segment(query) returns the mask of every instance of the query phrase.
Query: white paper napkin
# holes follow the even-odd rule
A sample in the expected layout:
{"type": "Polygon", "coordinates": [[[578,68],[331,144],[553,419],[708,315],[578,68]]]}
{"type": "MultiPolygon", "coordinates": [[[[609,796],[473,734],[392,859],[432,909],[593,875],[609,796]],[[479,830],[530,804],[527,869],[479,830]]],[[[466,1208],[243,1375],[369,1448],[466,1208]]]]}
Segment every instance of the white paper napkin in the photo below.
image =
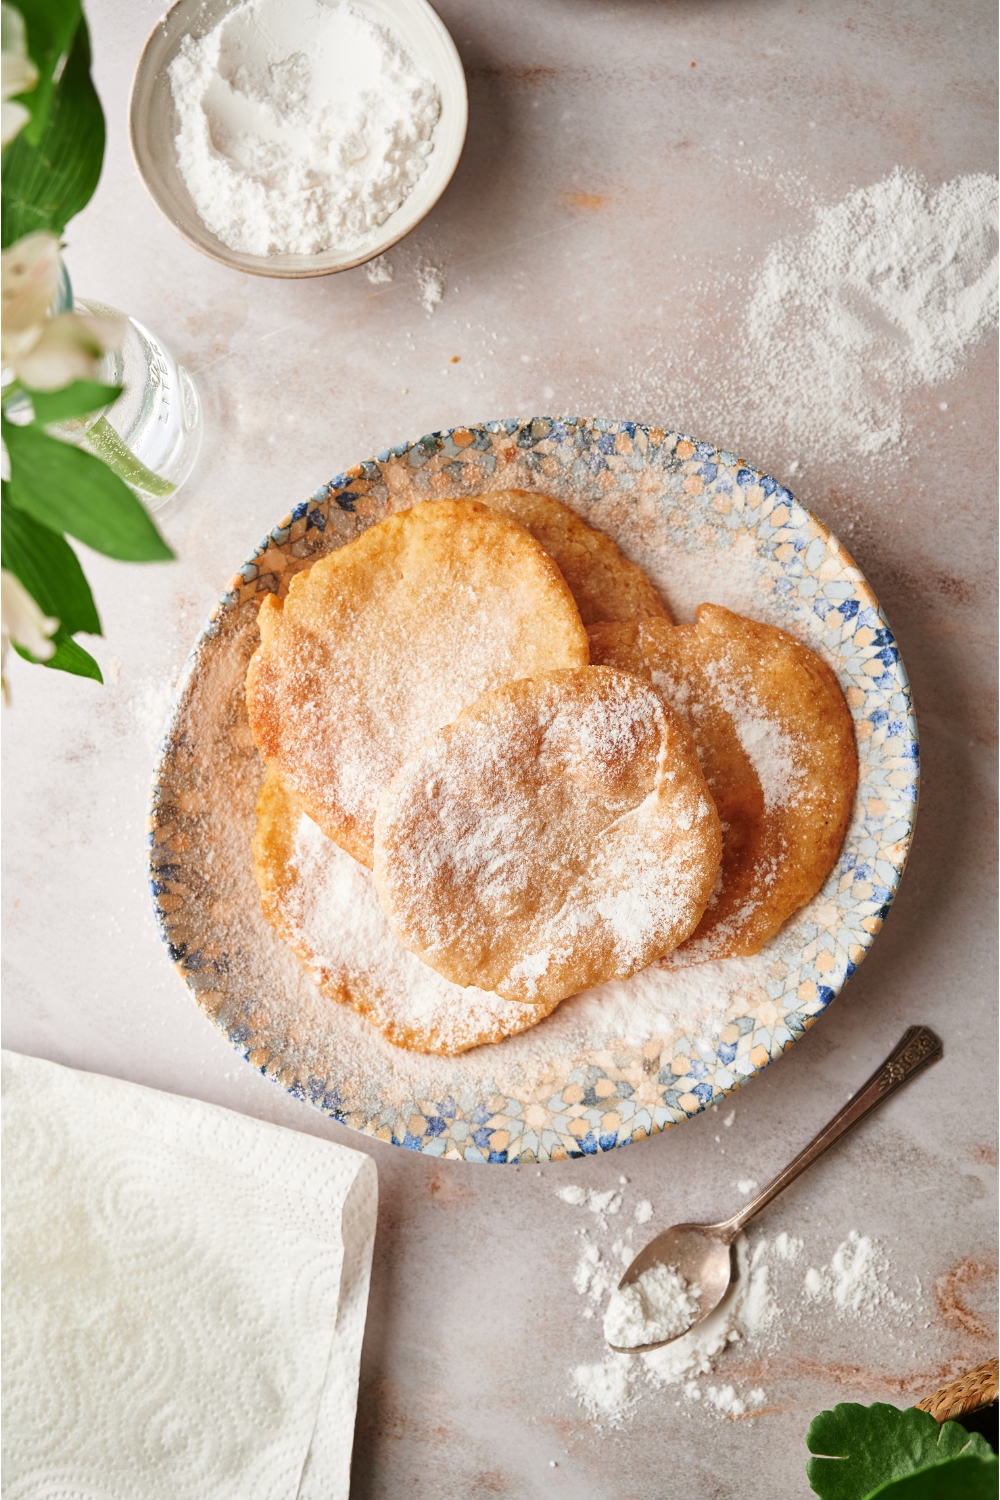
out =
{"type": "Polygon", "coordinates": [[[377,1204],[375,1163],[361,1153],[202,1103],[7,1052],[3,1053],[3,1493],[6,1500],[285,1500],[347,1500],[360,1359],[377,1204]]]}

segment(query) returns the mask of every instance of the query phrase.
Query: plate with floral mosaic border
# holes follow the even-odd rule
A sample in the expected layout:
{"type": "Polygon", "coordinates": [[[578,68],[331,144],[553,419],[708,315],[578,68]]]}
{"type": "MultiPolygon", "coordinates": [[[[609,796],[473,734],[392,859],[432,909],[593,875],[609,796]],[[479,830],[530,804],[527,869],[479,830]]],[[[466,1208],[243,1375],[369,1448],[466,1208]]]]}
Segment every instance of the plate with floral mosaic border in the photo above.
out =
{"type": "Polygon", "coordinates": [[[154,775],[149,832],[150,879],[157,920],[171,958],[201,1009],[251,1065],[312,1106],[367,1134],[432,1156],[497,1163],[565,1159],[628,1145],[688,1118],[747,1082],[809,1028],[845,985],[877,937],[900,880],[913,830],[918,788],[918,746],[908,680],[891,632],[869,585],[844,548],[788,490],[728,452],[671,431],[622,420],[516,418],[437,433],[385,451],[333,478],[278,523],[231,580],[196,643],[181,676],[154,775]],[[587,1046],[559,1059],[541,1047],[538,1069],[505,1067],[507,1041],[451,1058],[425,1059],[391,1046],[349,1008],[326,1001],[261,916],[250,860],[255,801],[263,774],[246,719],[242,680],[257,639],[256,610],[264,593],[284,594],[294,574],[390,513],[426,499],[467,496],[515,487],[555,494],[608,534],[649,574],[678,618],[690,618],[697,603],[708,599],[784,627],[823,655],[837,673],[855,721],[860,767],[858,792],[843,851],[817,898],[790,920],[760,956],[756,983],[737,994],[720,1027],[666,1028],[636,1044],[587,1046]]]}

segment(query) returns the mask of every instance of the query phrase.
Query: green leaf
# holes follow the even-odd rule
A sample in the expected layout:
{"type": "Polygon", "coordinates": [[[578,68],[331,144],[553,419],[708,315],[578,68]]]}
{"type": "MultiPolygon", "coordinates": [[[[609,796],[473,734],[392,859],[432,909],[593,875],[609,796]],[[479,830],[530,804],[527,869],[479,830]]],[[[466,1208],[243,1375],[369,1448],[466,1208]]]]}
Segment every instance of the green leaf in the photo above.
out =
{"type": "Polygon", "coordinates": [[[52,638],[57,647],[53,656],[44,661],[39,660],[24,648],[14,643],[14,648],[22,658],[34,664],[92,679],[103,685],[103,678],[99,665],[89,653],[60,628],[52,638]]]}
{"type": "Polygon", "coordinates": [[[90,76],[90,50],[86,23],[81,20],[65,67],[52,97],[52,107],[39,133],[33,133],[34,120],[7,146],[3,158],[2,224],[0,235],[4,248],[25,235],[42,229],[60,235],[68,221],[86,205],[98,184],[104,152],[105,132],[103,112],[90,76]]]}
{"type": "Polygon", "coordinates": [[[24,388],[31,400],[36,423],[45,425],[88,414],[106,407],[115,401],[121,393],[122,387],[77,379],[59,390],[42,392],[24,388]]]}
{"type": "Polygon", "coordinates": [[[869,1407],[847,1402],[820,1414],[811,1422],[806,1443],[813,1456],[807,1463],[807,1475],[812,1489],[825,1500],[865,1500],[882,1485],[964,1454],[979,1460],[993,1457],[990,1447],[979,1434],[970,1434],[953,1421],[940,1425],[927,1413],[913,1407],[904,1411],[887,1404],[876,1403],[869,1407]]]}
{"type": "Polygon", "coordinates": [[[147,510],[124,482],[93,455],[52,437],[34,425],[16,426],[4,419],[1,427],[11,460],[10,501],[45,526],[68,533],[103,554],[126,561],[168,560],[174,555],[158,532],[147,510]]]}
{"type": "Polygon", "coordinates": [[[871,1493],[865,1500],[996,1500],[998,1492],[998,1460],[992,1455],[987,1459],[969,1454],[950,1459],[912,1474],[889,1482],[871,1493]]]}
{"type": "Polygon", "coordinates": [[[11,503],[8,483],[3,481],[0,505],[0,559],[2,566],[17,577],[47,616],[57,618],[69,636],[80,630],[90,634],[101,634],[101,625],[91,591],[77,556],[64,537],[51,530],[11,503]]]}
{"type": "Polygon", "coordinates": [[[53,89],[52,76],[60,60],[69,50],[81,19],[81,0],[9,0],[21,13],[25,21],[28,53],[38,68],[39,76],[35,89],[18,97],[32,113],[32,118],[21,133],[34,143],[38,141],[46,123],[52,101],[53,89]]]}

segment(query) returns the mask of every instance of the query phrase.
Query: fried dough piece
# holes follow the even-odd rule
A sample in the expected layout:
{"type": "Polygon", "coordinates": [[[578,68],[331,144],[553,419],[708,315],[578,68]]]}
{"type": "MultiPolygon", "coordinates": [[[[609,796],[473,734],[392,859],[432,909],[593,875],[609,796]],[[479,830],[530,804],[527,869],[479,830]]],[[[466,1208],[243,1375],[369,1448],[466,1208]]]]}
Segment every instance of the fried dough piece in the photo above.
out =
{"type": "Polygon", "coordinates": [[[627,673],[602,668],[545,673],[505,685],[484,696],[425,742],[402,767],[380,800],[375,837],[375,882],[380,901],[403,945],[457,984],[482,986],[516,1002],[549,1003],[610,979],[625,979],[680,943],[698,923],[714,885],[722,847],[719,823],[689,732],[651,687],[627,673]]]}
{"type": "Polygon", "coordinates": [[[554,1004],[518,1005],[477,989],[454,986],[405,950],[395,938],[378,903],[371,874],[323,833],[285,790],[275,772],[268,772],[258,800],[253,859],[263,914],[308,970],[320,990],[332,1001],[347,1004],[378,1028],[390,1043],[416,1051],[454,1055],[478,1045],[499,1041],[533,1026],[554,1008],[554,1004]]]}
{"type": "Polygon", "coordinates": [[[480,495],[481,502],[525,527],[554,559],[575,598],[584,626],[600,621],[625,621],[653,617],[671,618],[669,613],[646,575],[622,554],[612,539],[589,525],[567,505],[543,494],[518,490],[512,490],[480,495]]]}
{"type": "Polygon", "coordinates": [[[583,666],[589,659],[586,633],[568,587],[549,555],[523,528],[474,500],[430,501],[391,516],[293,579],[285,602],[268,595],[259,611],[261,642],[248,667],[246,694],[250,725],[261,754],[322,830],[361,862],[371,866],[374,813],[382,789],[421,741],[493,686],[542,670],[583,666]]]}
{"type": "Polygon", "coordinates": [[[846,832],[857,782],[857,757],[851,716],[834,673],[817,655],[784,631],[743,618],[713,604],[702,604],[695,623],[672,627],[657,618],[636,624],[598,625],[590,630],[592,661],[631,671],[655,685],[663,698],[690,725],[723,828],[721,883],[697,929],[669,960],[675,965],[758,953],[785,920],[815,896],[836,860],[846,832]]]}

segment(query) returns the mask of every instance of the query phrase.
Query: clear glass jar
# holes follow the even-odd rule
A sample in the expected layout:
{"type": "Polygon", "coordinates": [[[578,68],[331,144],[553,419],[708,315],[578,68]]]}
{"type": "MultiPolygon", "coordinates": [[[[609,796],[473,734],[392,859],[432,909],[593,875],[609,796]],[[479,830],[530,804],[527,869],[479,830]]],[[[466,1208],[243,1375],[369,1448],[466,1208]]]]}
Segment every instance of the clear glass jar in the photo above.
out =
{"type": "MultiPolygon", "coordinates": [[[[105,410],[59,424],[53,429],[58,435],[95,453],[131,486],[152,512],[162,509],[176,494],[193,469],[199,453],[203,427],[199,396],[191,376],[141,323],[102,303],[74,298],[66,265],[61,261],[59,287],[50,312],[55,315],[72,310],[98,317],[115,317],[126,325],[121,349],[104,355],[94,378],[106,384],[123,384],[123,394],[105,410]]],[[[26,420],[30,420],[30,410],[25,399],[26,420]]]]}
{"type": "Polygon", "coordinates": [[[193,470],[200,447],[203,427],[199,395],[189,374],[142,324],[99,302],[76,300],[75,310],[99,317],[119,317],[125,321],[125,333],[120,350],[105,355],[97,374],[98,380],[125,386],[122,395],[87,428],[83,444],[106,462],[133,487],[151,510],[160,510],[175,494],[193,470]]]}

